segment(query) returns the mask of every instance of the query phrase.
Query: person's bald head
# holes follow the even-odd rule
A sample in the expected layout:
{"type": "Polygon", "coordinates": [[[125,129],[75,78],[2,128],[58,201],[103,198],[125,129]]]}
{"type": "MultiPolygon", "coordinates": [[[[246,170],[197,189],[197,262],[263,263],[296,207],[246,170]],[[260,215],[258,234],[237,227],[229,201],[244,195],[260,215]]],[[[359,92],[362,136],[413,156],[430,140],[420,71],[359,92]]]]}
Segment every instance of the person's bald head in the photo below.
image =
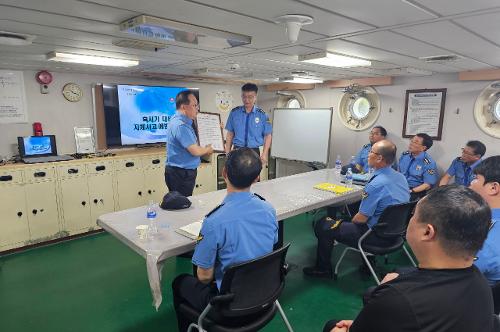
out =
{"type": "Polygon", "coordinates": [[[396,157],[397,149],[394,143],[388,140],[382,140],[375,143],[372,147],[369,156],[369,165],[376,168],[380,168],[384,167],[388,165],[392,165],[396,157]]]}

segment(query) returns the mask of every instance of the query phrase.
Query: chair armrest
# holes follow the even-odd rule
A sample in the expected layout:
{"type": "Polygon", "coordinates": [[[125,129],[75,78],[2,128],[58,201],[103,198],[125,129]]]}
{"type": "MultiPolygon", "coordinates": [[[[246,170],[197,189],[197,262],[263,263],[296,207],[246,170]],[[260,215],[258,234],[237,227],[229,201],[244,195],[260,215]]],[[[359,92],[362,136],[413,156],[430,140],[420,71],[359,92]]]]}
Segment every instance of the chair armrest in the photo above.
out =
{"type": "Polygon", "coordinates": [[[230,293],[229,294],[219,295],[214,297],[210,300],[210,304],[213,306],[218,305],[232,301],[234,297],[234,294],[230,293]]]}

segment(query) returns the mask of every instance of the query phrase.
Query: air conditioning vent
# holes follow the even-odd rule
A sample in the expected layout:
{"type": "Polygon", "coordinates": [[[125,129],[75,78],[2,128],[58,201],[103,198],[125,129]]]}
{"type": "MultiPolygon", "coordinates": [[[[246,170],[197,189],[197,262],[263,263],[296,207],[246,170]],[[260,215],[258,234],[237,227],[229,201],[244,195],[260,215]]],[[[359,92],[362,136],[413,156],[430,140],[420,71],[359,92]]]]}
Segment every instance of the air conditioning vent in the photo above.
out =
{"type": "Polygon", "coordinates": [[[435,63],[450,62],[458,60],[460,58],[456,55],[453,54],[449,55],[441,55],[425,57],[421,57],[418,59],[423,60],[428,63],[435,63]]]}
{"type": "Polygon", "coordinates": [[[119,47],[137,49],[149,51],[158,51],[167,48],[167,45],[164,43],[140,40],[128,39],[121,39],[119,40],[114,40],[113,39],[112,44],[119,47]]]}
{"type": "Polygon", "coordinates": [[[35,36],[31,35],[21,34],[3,31],[0,31],[0,44],[5,45],[10,45],[17,46],[28,45],[32,43],[32,42],[35,38],[35,36]]]}

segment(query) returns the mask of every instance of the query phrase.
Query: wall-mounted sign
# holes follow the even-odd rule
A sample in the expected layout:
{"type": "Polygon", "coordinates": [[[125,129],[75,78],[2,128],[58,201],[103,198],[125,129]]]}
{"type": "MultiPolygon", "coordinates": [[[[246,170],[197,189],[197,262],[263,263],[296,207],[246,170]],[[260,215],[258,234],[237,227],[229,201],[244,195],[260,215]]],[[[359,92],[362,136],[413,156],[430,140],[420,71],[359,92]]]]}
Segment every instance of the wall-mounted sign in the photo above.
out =
{"type": "Polygon", "coordinates": [[[405,111],[403,129],[403,137],[408,138],[413,136],[418,133],[426,133],[434,139],[441,140],[446,94],[447,88],[443,89],[432,89],[410,90],[406,90],[405,111]]]}
{"type": "Polygon", "coordinates": [[[27,114],[25,89],[22,71],[0,70],[0,123],[24,123],[28,122],[28,118],[27,114]]]}

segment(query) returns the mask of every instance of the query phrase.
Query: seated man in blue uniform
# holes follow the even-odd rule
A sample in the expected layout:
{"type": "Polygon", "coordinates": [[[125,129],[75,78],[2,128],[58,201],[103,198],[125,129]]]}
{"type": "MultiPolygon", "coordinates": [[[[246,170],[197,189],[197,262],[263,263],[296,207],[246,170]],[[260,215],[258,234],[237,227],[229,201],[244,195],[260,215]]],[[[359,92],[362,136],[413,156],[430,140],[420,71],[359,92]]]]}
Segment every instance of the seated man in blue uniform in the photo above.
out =
{"type": "Polygon", "coordinates": [[[427,152],[433,145],[433,141],[431,137],[424,133],[417,133],[410,141],[408,151],[403,152],[399,160],[399,171],[406,177],[410,189],[411,199],[412,201],[422,197],[437,183],[438,179],[437,169],[435,161],[430,156],[427,152]]]}
{"type": "Polygon", "coordinates": [[[474,177],[473,169],[480,164],[486,151],[485,145],[479,141],[470,141],[462,148],[462,152],[461,156],[454,159],[446,173],[441,179],[438,186],[447,185],[454,176],[454,183],[460,185],[469,186],[474,177]]]}
{"type": "Polygon", "coordinates": [[[487,238],[482,248],[477,254],[474,263],[487,279],[490,285],[500,282],[500,156],[492,156],[484,160],[474,171],[476,178],[471,183],[470,188],[482,196],[488,204],[492,210],[492,219],[487,238]]]}
{"type": "Polygon", "coordinates": [[[242,97],[243,105],[232,109],[227,120],[225,129],[227,130],[225,150],[227,154],[232,148],[237,149],[243,147],[248,147],[254,150],[261,158],[263,164],[267,164],[267,160],[272,138],[272,127],[269,119],[266,113],[261,109],[255,105],[257,98],[258,87],[254,84],[249,83],[242,85],[242,97]],[[262,154],[258,148],[263,145],[262,154]]]}
{"type": "Polygon", "coordinates": [[[385,128],[381,126],[376,126],[371,129],[369,136],[370,143],[365,144],[355,157],[355,165],[351,165],[353,172],[358,173],[368,173],[370,167],[368,164],[368,156],[373,144],[386,138],[387,132],[385,128]]]}
{"type": "Polygon", "coordinates": [[[205,216],[192,260],[193,264],[197,266],[197,277],[186,274],[179,275],[172,284],[174,301],[178,321],[179,331],[186,331],[190,323],[178,312],[178,308],[181,303],[187,303],[201,312],[213,297],[217,295],[225,272],[229,266],[256,258],[272,252],[273,246],[278,241],[278,228],[275,209],[261,197],[250,192],[250,185],[258,180],[262,165],[260,158],[254,151],[248,148],[242,148],[229,153],[223,171],[223,175],[227,185],[227,194],[222,203],[205,216]]]}
{"type": "Polygon", "coordinates": [[[198,101],[193,91],[185,90],[176,95],[176,114],[173,116],[168,124],[166,134],[166,154],[165,181],[169,191],[176,191],[185,196],[191,196],[194,188],[197,174],[197,168],[200,163],[200,156],[212,154],[214,149],[209,145],[205,147],[200,147],[193,126],[193,122],[196,118],[199,108],[198,101]]]}
{"type": "Polygon", "coordinates": [[[407,231],[407,241],[419,263],[418,268],[401,274],[389,273],[378,287],[372,292],[363,308],[354,320],[330,321],[324,327],[324,332],[370,332],[374,331],[395,332],[414,332],[497,331],[494,327],[498,318],[493,315],[493,303],[490,289],[484,277],[473,264],[474,257],[483,244],[487,234],[491,216],[487,203],[478,195],[467,187],[452,185],[436,188],[417,203],[415,214],[411,219],[407,231]]]}
{"type": "MultiPolygon", "coordinates": [[[[383,140],[373,144],[368,157],[368,164],[375,169],[374,175],[364,188],[363,196],[358,213],[352,217],[351,222],[344,222],[328,217],[318,221],[315,226],[315,234],[318,239],[316,262],[314,266],[304,268],[303,271],[306,276],[332,278],[332,268],[331,259],[334,240],[350,246],[357,246],[357,242],[361,236],[377,223],[380,216],[385,208],[391,205],[408,202],[410,194],[407,182],[403,175],[391,168],[396,156],[396,146],[388,140],[383,140]]],[[[373,244],[383,244],[385,239],[374,239],[373,244]]]]}

